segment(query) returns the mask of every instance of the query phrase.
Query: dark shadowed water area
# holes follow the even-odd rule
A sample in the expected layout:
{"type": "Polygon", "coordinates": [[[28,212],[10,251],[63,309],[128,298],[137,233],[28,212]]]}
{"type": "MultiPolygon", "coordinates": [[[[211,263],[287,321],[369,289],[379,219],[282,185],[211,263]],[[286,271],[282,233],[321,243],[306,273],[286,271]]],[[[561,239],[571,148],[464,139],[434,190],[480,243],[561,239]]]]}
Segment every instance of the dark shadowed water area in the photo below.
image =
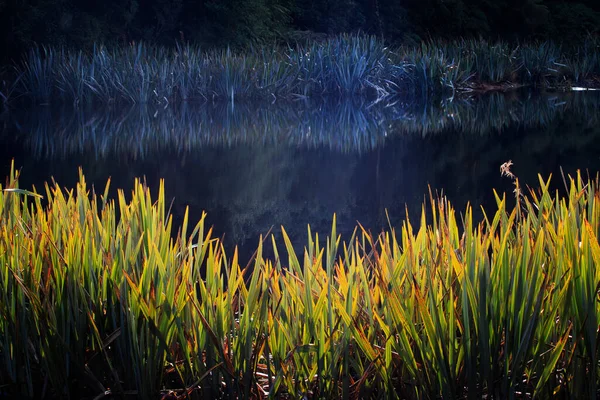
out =
{"type": "Polygon", "coordinates": [[[166,197],[171,201],[176,230],[188,205],[192,221],[198,221],[204,209],[217,237],[222,235],[229,250],[238,244],[242,259],[249,260],[261,235],[271,230],[283,248],[280,226],[284,226],[299,251],[306,241],[307,225],[324,236],[330,231],[333,213],[337,215],[339,233],[348,240],[358,222],[375,234],[388,227],[387,210],[392,225],[399,228],[408,211],[415,220],[430,188],[447,196],[460,213],[468,203],[494,211],[495,205],[493,190],[512,193],[512,181],[500,175],[500,164],[512,159],[512,172],[526,185],[536,185],[538,172],[547,177],[552,173],[555,188],[563,188],[560,170],[572,174],[581,169],[595,176],[600,169],[600,93],[534,93],[529,92],[418,100],[399,98],[374,103],[359,99],[261,103],[190,104],[163,108],[146,105],[80,108],[43,106],[5,111],[0,118],[0,172],[7,176],[12,158],[21,170],[21,188],[42,187],[52,176],[62,187],[74,187],[78,179],[78,167],[82,167],[88,183],[102,189],[110,176],[113,196],[120,187],[130,192],[135,177],[143,177],[155,194],[161,179],[165,179],[166,197]]]}

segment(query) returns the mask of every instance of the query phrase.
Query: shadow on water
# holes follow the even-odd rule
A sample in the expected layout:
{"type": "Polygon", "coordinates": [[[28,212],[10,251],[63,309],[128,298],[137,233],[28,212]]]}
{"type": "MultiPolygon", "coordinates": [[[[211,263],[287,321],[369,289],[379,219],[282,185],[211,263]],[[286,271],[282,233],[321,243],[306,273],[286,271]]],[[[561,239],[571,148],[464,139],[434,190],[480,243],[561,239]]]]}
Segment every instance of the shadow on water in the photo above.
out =
{"type": "Polygon", "coordinates": [[[544,175],[586,169],[595,174],[600,168],[600,95],[589,93],[531,95],[527,93],[505,95],[497,93],[475,98],[411,101],[400,99],[382,104],[370,104],[358,101],[336,102],[332,101],[265,104],[210,104],[161,109],[146,107],[71,110],[45,108],[13,111],[2,118],[3,132],[0,136],[0,165],[6,173],[12,157],[23,170],[21,185],[39,187],[52,176],[62,185],[72,188],[77,178],[77,167],[82,166],[88,181],[102,187],[108,177],[112,177],[112,187],[129,189],[135,177],[144,177],[151,188],[156,189],[161,178],[166,180],[167,197],[174,198],[172,211],[176,222],[182,218],[186,205],[190,205],[192,219],[199,218],[202,210],[208,210],[208,224],[214,224],[217,235],[224,235],[227,246],[240,245],[242,257],[248,259],[260,236],[272,227],[277,235],[282,223],[296,243],[303,244],[309,222],[314,231],[328,233],[333,212],[338,214],[338,229],[347,239],[358,222],[375,232],[387,226],[386,209],[395,225],[405,217],[405,205],[415,218],[430,187],[446,194],[460,211],[469,202],[475,206],[494,207],[492,187],[510,193],[511,182],[499,175],[499,165],[510,159],[514,162],[513,172],[528,184],[536,184],[538,171],[544,175]]]}

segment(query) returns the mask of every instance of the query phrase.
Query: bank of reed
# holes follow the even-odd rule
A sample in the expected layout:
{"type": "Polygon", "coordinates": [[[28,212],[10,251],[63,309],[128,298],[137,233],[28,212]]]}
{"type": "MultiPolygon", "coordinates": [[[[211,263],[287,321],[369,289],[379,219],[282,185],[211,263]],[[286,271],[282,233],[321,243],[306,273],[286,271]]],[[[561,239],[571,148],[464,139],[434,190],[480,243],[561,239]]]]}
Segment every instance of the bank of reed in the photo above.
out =
{"type": "Polygon", "coordinates": [[[447,200],[432,198],[421,215],[397,224],[398,228],[374,236],[359,227],[354,236],[342,242],[334,225],[327,239],[308,230],[305,251],[296,253],[287,236],[266,239],[258,245],[253,261],[246,268],[236,254],[226,254],[220,241],[201,220],[195,224],[185,218],[181,227],[173,228],[163,187],[154,195],[139,181],[131,193],[120,192],[115,200],[108,198],[108,187],[98,192],[87,186],[82,173],[78,187],[68,190],[52,183],[40,194],[18,188],[18,174],[13,170],[0,192],[0,392],[5,396],[61,398],[138,396],[142,398],[324,398],[398,397],[403,398],[510,398],[547,397],[593,398],[598,395],[600,345],[599,323],[600,301],[600,196],[597,179],[569,178],[565,196],[551,193],[545,180],[529,194],[519,187],[516,207],[508,207],[505,196],[497,196],[497,209],[480,222],[474,221],[470,207],[459,216],[447,200]],[[262,257],[265,246],[273,246],[275,259],[262,257]]]}
{"type": "Polygon", "coordinates": [[[243,51],[221,50],[205,50],[192,44],[182,44],[172,49],[140,43],[110,49],[99,45],[90,52],[72,51],[61,48],[35,47],[6,75],[10,77],[0,89],[0,98],[5,102],[21,99],[36,103],[151,103],[166,106],[178,102],[220,100],[263,99],[274,101],[280,98],[291,99],[324,96],[353,96],[360,95],[378,98],[405,93],[421,96],[439,92],[503,90],[525,85],[547,88],[569,87],[575,85],[600,86],[600,39],[592,36],[578,47],[566,49],[549,42],[531,43],[519,45],[472,40],[425,42],[415,47],[388,47],[376,37],[341,35],[317,42],[284,46],[258,47],[243,51]]]}

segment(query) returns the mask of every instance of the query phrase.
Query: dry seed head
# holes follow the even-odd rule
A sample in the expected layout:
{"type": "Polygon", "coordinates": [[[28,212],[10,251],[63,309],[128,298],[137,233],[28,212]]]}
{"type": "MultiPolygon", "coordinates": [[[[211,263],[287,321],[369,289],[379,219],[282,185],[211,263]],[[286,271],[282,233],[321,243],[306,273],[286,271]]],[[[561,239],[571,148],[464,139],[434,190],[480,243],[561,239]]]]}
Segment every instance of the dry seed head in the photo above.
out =
{"type": "Polygon", "coordinates": [[[515,175],[510,171],[510,168],[513,164],[512,160],[509,160],[501,165],[500,168],[501,176],[506,176],[514,180],[515,179],[516,179],[515,175]]]}

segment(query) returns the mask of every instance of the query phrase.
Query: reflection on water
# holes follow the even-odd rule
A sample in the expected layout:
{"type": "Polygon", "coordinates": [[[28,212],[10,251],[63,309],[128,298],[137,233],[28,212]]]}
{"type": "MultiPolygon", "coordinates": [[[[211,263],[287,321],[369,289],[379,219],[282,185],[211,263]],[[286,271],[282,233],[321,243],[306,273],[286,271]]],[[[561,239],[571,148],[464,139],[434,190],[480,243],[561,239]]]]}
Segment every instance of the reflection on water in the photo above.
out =
{"type": "Polygon", "coordinates": [[[417,212],[429,186],[445,193],[460,209],[469,201],[475,205],[493,206],[493,187],[510,192],[510,182],[499,175],[499,164],[513,159],[515,173],[526,183],[535,184],[538,171],[545,175],[558,172],[561,166],[569,173],[579,168],[597,172],[600,168],[600,95],[588,93],[545,95],[489,95],[478,98],[413,102],[404,100],[383,104],[351,102],[191,105],[157,110],[142,107],[67,111],[47,108],[14,112],[3,117],[4,130],[0,137],[0,165],[7,174],[11,157],[23,168],[22,186],[40,185],[52,176],[62,185],[72,186],[77,178],[77,167],[82,166],[88,180],[101,186],[111,175],[114,187],[128,188],[136,176],[145,176],[150,187],[157,187],[160,178],[166,178],[167,195],[174,198],[172,210],[176,219],[182,216],[185,205],[190,205],[193,217],[198,218],[202,210],[207,210],[217,233],[224,234],[229,245],[240,244],[247,258],[259,235],[282,224],[301,244],[309,222],[316,231],[327,232],[333,212],[338,213],[339,231],[348,236],[358,221],[375,232],[388,225],[384,210],[388,209],[394,224],[404,217],[406,203],[411,214],[417,212]]]}
{"type": "Polygon", "coordinates": [[[591,125],[597,125],[600,96],[587,94],[537,95],[511,96],[496,93],[487,96],[475,98],[411,102],[401,99],[386,103],[370,104],[358,101],[332,101],[265,104],[235,104],[227,103],[182,106],[177,108],[153,109],[142,106],[122,108],[53,109],[45,107],[14,113],[7,123],[12,135],[16,134],[26,145],[32,156],[48,158],[66,157],[78,153],[86,153],[100,159],[122,153],[138,158],[153,157],[156,153],[169,149],[182,153],[188,153],[204,147],[258,146],[281,145],[327,149],[337,151],[358,153],[372,150],[384,144],[388,135],[408,135],[416,133],[425,136],[449,130],[474,134],[485,134],[516,125],[527,127],[547,125],[569,113],[581,114],[591,125]]]}

